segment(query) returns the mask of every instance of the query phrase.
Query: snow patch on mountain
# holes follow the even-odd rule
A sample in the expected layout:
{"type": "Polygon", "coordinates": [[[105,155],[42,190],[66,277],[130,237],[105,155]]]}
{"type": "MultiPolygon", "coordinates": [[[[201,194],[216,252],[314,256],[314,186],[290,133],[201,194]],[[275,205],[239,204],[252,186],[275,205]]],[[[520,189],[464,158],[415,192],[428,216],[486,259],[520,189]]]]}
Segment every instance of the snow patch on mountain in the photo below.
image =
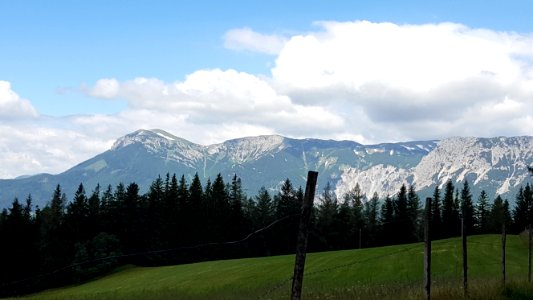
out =
{"type": "Polygon", "coordinates": [[[233,161],[240,164],[250,161],[259,159],[265,155],[281,151],[285,148],[284,143],[284,138],[278,135],[263,135],[265,136],[250,137],[230,140],[220,144],[212,145],[207,147],[207,152],[211,155],[217,155],[221,158],[227,156],[233,161]]]}

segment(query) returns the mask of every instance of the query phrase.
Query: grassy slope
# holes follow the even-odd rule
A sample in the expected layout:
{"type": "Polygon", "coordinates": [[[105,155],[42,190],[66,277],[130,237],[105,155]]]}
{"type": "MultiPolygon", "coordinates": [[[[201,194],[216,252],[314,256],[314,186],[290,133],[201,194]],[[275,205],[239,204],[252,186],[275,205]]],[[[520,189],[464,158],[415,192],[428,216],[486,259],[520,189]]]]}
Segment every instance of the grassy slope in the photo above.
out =
{"type": "MultiPolygon", "coordinates": [[[[170,299],[285,299],[289,296],[291,274],[293,270],[294,255],[273,257],[219,261],[173,266],[148,268],[138,267],[125,268],[98,280],[71,287],[47,291],[33,296],[39,299],[144,299],[149,298],[170,299]]],[[[304,282],[304,294],[307,298],[320,299],[391,298],[397,298],[399,294],[417,297],[422,290],[423,244],[415,244],[356,250],[351,250],[308,254],[304,282]]],[[[501,251],[500,236],[496,235],[474,236],[469,238],[469,274],[473,280],[472,291],[492,287],[501,279],[501,251]]],[[[440,293],[442,299],[457,296],[449,294],[453,287],[460,294],[462,263],[460,239],[448,239],[433,242],[432,269],[436,299],[440,293]]],[[[510,280],[527,279],[527,249],[524,242],[517,236],[507,236],[507,273],[510,280]]]]}

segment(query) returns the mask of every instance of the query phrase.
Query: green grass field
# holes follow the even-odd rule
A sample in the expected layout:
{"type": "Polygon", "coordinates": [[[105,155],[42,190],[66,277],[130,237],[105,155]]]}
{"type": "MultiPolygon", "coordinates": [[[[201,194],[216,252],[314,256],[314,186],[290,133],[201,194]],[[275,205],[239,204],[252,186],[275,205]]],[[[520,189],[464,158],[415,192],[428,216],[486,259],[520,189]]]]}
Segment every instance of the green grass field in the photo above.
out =
{"type": "MultiPolygon", "coordinates": [[[[46,291],[26,298],[33,299],[285,299],[289,298],[294,259],[294,255],[230,260],[161,267],[124,267],[102,278],[76,286],[46,291]]],[[[303,299],[420,299],[423,294],[423,243],[356,250],[339,251],[308,254],[305,269],[303,299]]],[[[469,256],[470,299],[533,299],[533,290],[527,282],[527,246],[519,236],[507,236],[507,270],[508,286],[504,290],[501,284],[501,243],[499,235],[469,236],[468,252],[469,256]]],[[[460,239],[447,239],[433,242],[432,265],[433,299],[462,299],[462,260],[460,239]]]]}

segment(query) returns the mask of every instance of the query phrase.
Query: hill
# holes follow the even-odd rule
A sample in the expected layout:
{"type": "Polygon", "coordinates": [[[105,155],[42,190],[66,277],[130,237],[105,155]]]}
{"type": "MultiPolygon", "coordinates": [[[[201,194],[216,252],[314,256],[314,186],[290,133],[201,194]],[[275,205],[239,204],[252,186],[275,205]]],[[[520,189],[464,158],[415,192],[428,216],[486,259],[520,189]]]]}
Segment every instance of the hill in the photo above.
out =
{"type": "MultiPolygon", "coordinates": [[[[24,299],[211,299],[288,299],[294,260],[293,255],[271,257],[218,261],[163,267],[126,267],[100,279],[76,286],[46,291],[24,299]]],[[[308,254],[304,284],[304,299],[396,299],[408,297],[419,297],[422,293],[423,244],[413,244],[363,249],[308,254]]],[[[469,236],[469,270],[472,299],[482,299],[489,293],[500,293],[500,236],[496,235],[469,236]]],[[[434,299],[462,298],[461,284],[462,268],[460,238],[433,241],[432,268],[434,299]]],[[[520,236],[508,236],[507,253],[507,268],[508,280],[527,281],[527,248],[520,236]]],[[[512,283],[506,292],[532,293],[523,299],[533,298],[533,289],[521,287],[515,289],[512,283]]]]}

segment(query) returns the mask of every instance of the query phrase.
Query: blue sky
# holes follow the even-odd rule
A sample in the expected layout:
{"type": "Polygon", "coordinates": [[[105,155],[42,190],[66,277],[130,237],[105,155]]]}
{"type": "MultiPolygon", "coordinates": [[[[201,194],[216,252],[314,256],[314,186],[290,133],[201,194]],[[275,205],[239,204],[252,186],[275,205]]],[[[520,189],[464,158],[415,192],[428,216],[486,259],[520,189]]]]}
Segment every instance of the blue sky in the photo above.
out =
{"type": "Polygon", "coordinates": [[[438,139],[454,135],[496,136],[533,134],[533,112],[528,109],[533,93],[528,87],[533,77],[533,54],[530,48],[533,34],[532,1],[58,1],[0,0],[0,84],[0,150],[1,178],[41,172],[58,172],[109,148],[115,138],[142,127],[158,127],[198,143],[212,143],[246,135],[267,134],[354,140],[365,143],[419,139],[438,139]],[[471,118],[481,113],[488,124],[471,118]],[[314,118],[309,124],[297,119],[314,118]]]}
{"type": "Polygon", "coordinates": [[[235,69],[244,72],[269,74],[268,64],[275,58],[268,55],[230,51],[224,48],[222,38],[225,32],[233,28],[248,27],[261,32],[284,33],[298,33],[313,30],[313,22],[322,20],[343,21],[364,20],[402,24],[456,22],[472,27],[480,27],[506,31],[533,32],[533,20],[528,14],[533,8],[533,3],[528,1],[303,1],[61,1],[4,1],[0,2],[0,35],[3,41],[0,51],[0,78],[11,82],[15,90],[26,98],[43,114],[56,116],[84,113],[111,113],[119,111],[126,103],[104,103],[72,92],[82,84],[92,84],[100,78],[112,77],[123,80],[139,77],[155,77],[168,81],[180,80],[196,70],[207,68],[235,69]]]}

